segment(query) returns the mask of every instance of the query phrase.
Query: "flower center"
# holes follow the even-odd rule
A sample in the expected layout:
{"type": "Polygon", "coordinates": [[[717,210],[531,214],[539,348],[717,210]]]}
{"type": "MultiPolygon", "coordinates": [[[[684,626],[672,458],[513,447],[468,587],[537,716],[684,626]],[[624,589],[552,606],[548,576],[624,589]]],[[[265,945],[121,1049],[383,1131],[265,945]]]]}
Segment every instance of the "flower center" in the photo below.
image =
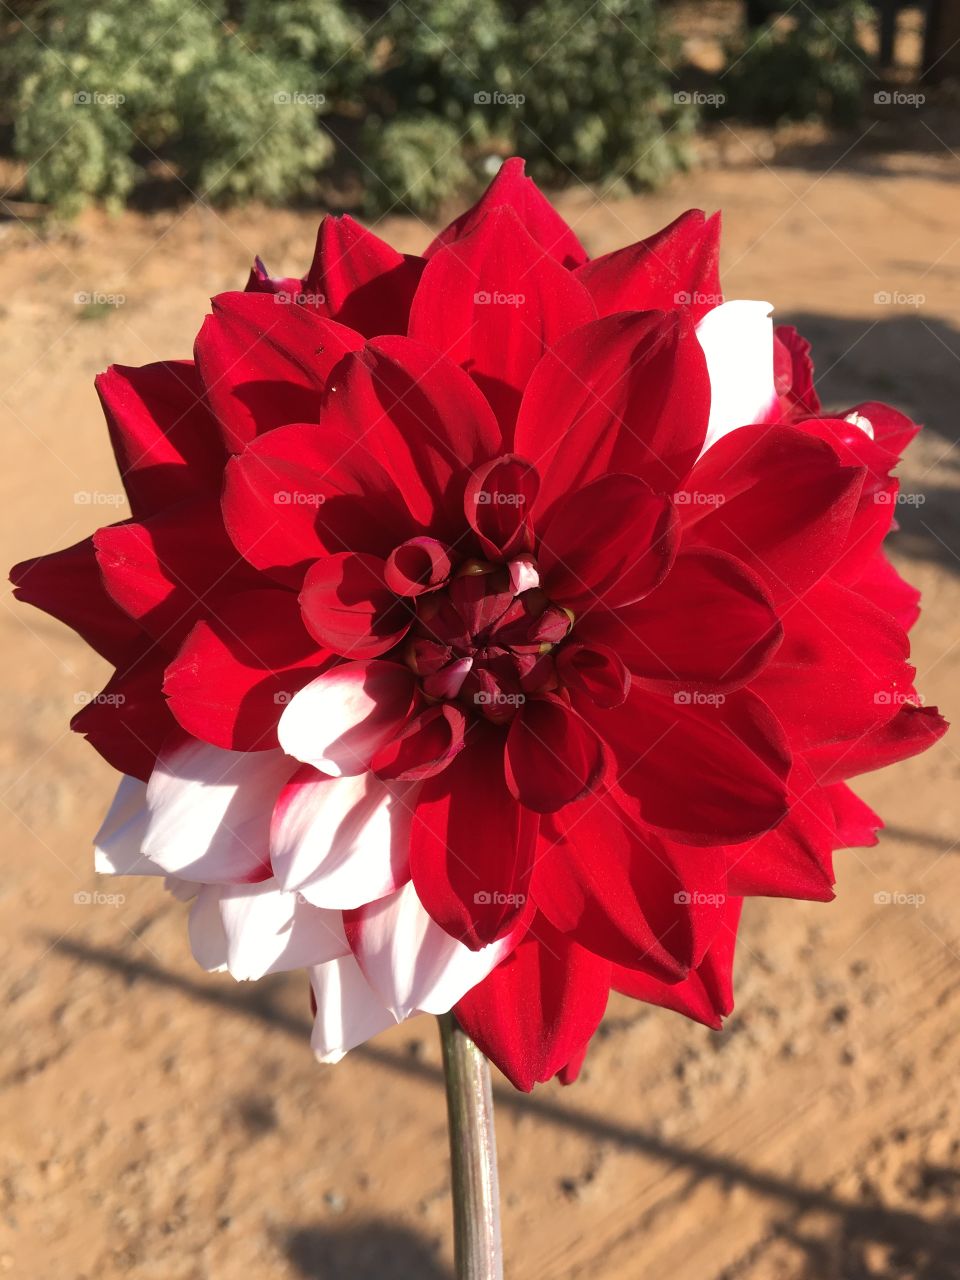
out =
{"type": "Polygon", "coordinates": [[[573,614],[551,602],[541,589],[534,561],[524,558],[503,566],[474,559],[463,564],[445,589],[418,597],[416,604],[416,619],[406,643],[406,661],[421,679],[424,693],[433,700],[455,701],[492,721],[509,720],[530,696],[555,690],[559,684],[553,650],[571,631],[573,614]]]}

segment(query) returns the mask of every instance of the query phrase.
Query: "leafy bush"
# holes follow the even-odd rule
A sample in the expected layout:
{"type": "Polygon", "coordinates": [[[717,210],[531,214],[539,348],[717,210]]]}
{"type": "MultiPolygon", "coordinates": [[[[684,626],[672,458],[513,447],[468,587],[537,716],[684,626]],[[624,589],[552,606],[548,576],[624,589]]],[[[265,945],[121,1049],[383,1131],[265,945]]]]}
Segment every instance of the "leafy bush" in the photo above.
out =
{"type": "Polygon", "coordinates": [[[859,27],[872,16],[862,0],[844,0],[840,4],[812,9],[803,4],[791,11],[789,20],[769,22],[757,33],[746,35],[729,48],[729,70],[721,80],[727,95],[726,112],[763,123],[791,120],[821,119],[842,125],[855,122],[862,108],[864,83],[869,72],[869,56],[859,39],[859,27]]]}

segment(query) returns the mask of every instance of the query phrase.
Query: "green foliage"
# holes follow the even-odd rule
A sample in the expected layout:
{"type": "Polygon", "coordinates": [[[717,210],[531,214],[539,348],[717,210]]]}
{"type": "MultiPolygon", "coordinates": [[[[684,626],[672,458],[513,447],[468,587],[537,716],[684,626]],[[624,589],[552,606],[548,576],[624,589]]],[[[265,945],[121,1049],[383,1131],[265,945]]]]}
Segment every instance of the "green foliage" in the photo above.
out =
{"type": "Polygon", "coordinates": [[[720,81],[727,95],[726,112],[763,123],[791,120],[819,119],[842,125],[854,123],[862,110],[864,84],[869,71],[869,56],[859,39],[859,27],[872,16],[862,0],[844,0],[841,4],[810,9],[804,4],[791,11],[790,20],[768,23],[757,33],[746,35],[729,49],[729,70],[720,81]]]}
{"type": "Polygon", "coordinates": [[[121,205],[149,172],[175,174],[192,193],[212,202],[246,199],[281,201],[310,196],[333,159],[362,186],[368,212],[400,207],[428,214],[488,173],[497,156],[524,154],[534,175],[546,183],[585,181],[652,186],[684,161],[683,141],[693,124],[689,108],[676,104],[654,0],[607,0],[591,8],[576,0],[420,0],[415,5],[378,0],[154,0],[133,7],[124,0],[14,0],[28,27],[9,21],[12,37],[0,44],[0,84],[13,86],[19,102],[13,125],[14,149],[27,163],[27,194],[70,216],[92,200],[121,205]]]}

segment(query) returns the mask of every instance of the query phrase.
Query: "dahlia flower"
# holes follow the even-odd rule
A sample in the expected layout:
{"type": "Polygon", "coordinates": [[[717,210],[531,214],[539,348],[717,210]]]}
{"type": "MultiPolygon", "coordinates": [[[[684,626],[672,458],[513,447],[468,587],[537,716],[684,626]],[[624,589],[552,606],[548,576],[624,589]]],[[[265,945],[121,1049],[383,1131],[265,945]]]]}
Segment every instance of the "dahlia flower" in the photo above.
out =
{"type": "Polygon", "coordinates": [[[917,616],[917,597],[884,556],[898,482],[889,475],[917,427],[878,402],[824,415],[805,342],[758,301],[723,301],[718,276],[719,217],[690,211],[650,238],[594,260],[513,159],[481,198],[419,257],[401,255],[348,217],[324,219],[306,278],[273,280],[258,259],[245,290],[217,296],[195,342],[194,360],[112,368],[97,381],[132,516],[66,550],[17,566],[16,594],[73,626],[116,669],[105,689],[72,723],[124,777],[96,842],[99,872],[158,875],[190,905],[189,934],[199,964],[248,980],[276,970],[307,969],[316,1007],[314,1050],[327,1061],[414,1012],[454,1012],[461,1025],[518,1088],[575,1076],[613,989],[716,1026],[732,1006],[731,969],[742,899],[760,894],[830,900],[833,850],[875,842],[880,822],[846,780],[926,748],[946,726],[915,694],[906,632],[917,616]]]}

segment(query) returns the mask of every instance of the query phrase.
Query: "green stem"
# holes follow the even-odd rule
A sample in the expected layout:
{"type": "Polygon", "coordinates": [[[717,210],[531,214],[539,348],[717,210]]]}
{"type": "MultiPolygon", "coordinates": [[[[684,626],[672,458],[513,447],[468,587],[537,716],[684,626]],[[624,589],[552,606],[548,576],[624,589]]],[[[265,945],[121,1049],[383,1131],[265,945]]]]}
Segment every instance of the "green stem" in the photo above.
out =
{"type": "Polygon", "coordinates": [[[451,1158],[451,1172],[457,1280],[502,1280],[503,1271],[495,1129],[489,1065],[485,1057],[457,1023],[452,1012],[438,1017],[446,1088],[451,1158]]]}

